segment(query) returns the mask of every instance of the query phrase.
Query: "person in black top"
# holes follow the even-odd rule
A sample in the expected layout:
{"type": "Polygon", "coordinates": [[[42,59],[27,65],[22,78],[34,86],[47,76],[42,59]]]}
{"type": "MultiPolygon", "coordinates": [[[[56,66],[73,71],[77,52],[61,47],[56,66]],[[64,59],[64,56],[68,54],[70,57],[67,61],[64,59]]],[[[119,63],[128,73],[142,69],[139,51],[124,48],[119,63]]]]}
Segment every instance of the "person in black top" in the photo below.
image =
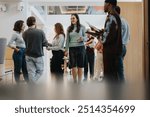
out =
{"type": "Polygon", "coordinates": [[[121,55],[122,49],[122,45],[121,28],[121,22],[120,18],[118,14],[115,10],[115,6],[117,5],[117,0],[105,0],[104,11],[108,13],[105,23],[105,25],[104,32],[101,39],[100,40],[103,44],[103,54],[104,72],[104,79],[109,82],[110,81],[119,81],[118,73],[119,57],[121,55]]]}

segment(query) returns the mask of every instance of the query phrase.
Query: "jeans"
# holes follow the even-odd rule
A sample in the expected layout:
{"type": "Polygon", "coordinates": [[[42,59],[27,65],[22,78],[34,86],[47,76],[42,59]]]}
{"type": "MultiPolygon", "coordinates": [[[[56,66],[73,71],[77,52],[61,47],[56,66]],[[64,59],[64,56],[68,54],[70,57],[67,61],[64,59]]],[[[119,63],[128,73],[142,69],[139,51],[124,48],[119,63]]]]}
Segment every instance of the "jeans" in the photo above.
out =
{"type": "Polygon", "coordinates": [[[29,78],[29,82],[32,83],[36,83],[36,81],[40,78],[43,73],[44,69],[44,64],[43,57],[39,57],[35,58],[34,57],[26,56],[27,69],[29,78]]]}
{"type": "Polygon", "coordinates": [[[22,70],[23,75],[26,82],[28,82],[28,76],[26,64],[25,57],[25,49],[23,48],[19,48],[20,50],[18,52],[14,51],[13,53],[14,67],[14,73],[15,81],[18,82],[19,82],[21,71],[22,70]]]}
{"type": "Polygon", "coordinates": [[[94,74],[94,60],[95,62],[94,58],[95,60],[95,56],[94,52],[87,52],[86,50],[85,60],[84,73],[84,80],[87,80],[88,70],[88,66],[90,70],[90,78],[93,78],[94,74]]]}
{"type": "Polygon", "coordinates": [[[119,61],[118,68],[118,73],[119,79],[120,81],[124,81],[125,79],[124,72],[124,68],[123,61],[126,54],[126,46],[124,44],[123,47],[122,52],[120,57],[119,55],[119,59],[118,63],[119,61]]]}

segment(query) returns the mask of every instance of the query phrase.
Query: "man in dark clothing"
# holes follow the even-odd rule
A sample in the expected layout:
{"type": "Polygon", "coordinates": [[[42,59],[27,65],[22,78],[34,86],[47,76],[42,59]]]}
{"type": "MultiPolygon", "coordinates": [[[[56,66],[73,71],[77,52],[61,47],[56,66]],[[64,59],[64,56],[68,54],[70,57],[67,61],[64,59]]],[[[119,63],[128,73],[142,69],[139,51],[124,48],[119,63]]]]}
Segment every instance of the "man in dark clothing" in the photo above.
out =
{"type": "Polygon", "coordinates": [[[48,46],[48,42],[45,37],[45,35],[43,31],[39,29],[36,29],[36,21],[35,17],[32,16],[27,19],[27,22],[28,28],[23,34],[23,38],[25,42],[26,46],[26,60],[28,73],[29,77],[29,81],[34,83],[35,82],[40,78],[43,72],[44,66],[43,56],[42,58],[43,54],[44,56],[43,50],[43,46],[48,46]]]}
{"type": "Polygon", "coordinates": [[[105,0],[104,11],[108,13],[105,23],[105,25],[104,32],[101,39],[100,40],[103,44],[103,53],[104,71],[104,76],[105,80],[109,82],[110,81],[115,81],[115,82],[119,80],[118,77],[118,58],[120,55],[122,51],[122,47],[121,30],[121,21],[119,16],[114,9],[117,3],[117,0],[105,0]]]}

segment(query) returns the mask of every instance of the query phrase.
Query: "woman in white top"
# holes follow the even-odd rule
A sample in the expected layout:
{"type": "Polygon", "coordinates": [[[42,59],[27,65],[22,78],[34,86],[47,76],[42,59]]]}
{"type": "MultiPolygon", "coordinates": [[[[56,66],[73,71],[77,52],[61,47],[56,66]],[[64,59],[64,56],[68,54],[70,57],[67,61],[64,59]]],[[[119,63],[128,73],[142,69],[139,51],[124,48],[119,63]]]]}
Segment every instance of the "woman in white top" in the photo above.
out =
{"type": "Polygon", "coordinates": [[[21,71],[22,70],[23,75],[26,82],[28,82],[28,75],[26,66],[25,55],[25,43],[22,37],[22,32],[23,32],[25,27],[24,22],[25,21],[19,20],[15,22],[13,30],[14,30],[14,33],[13,33],[11,38],[8,44],[9,47],[13,49],[14,49],[13,55],[14,67],[14,73],[15,81],[18,83],[20,81],[20,77],[21,71]]]}
{"type": "Polygon", "coordinates": [[[63,71],[62,67],[64,63],[63,56],[64,58],[64,48],[65,36],[63,27],[61,23],[56,23],[55,26],[55,32],[56,34],[52,42],[52,46],[47,48],[48,50],[52,50],[52,54],[53,54],[51,61],[50,68],[52,75],[57,79],[61,79],[61,80],[63,79],[63,75],[64,71],[63,71]]]}

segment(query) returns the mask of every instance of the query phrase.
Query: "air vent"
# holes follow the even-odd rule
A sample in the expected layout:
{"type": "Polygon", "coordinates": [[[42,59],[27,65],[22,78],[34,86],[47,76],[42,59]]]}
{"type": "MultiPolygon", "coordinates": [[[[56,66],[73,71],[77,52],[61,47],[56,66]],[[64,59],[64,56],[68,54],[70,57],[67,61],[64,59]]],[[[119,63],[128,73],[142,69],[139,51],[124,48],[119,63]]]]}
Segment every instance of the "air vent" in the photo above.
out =
{"type": "Polygon", "coordinates": [[[86,11],[87,6],[86,8],[86,6],[61,6],[60,8],[62,13],[64,14],[77,13],[83,13],[83,15],[86,11]]]}

